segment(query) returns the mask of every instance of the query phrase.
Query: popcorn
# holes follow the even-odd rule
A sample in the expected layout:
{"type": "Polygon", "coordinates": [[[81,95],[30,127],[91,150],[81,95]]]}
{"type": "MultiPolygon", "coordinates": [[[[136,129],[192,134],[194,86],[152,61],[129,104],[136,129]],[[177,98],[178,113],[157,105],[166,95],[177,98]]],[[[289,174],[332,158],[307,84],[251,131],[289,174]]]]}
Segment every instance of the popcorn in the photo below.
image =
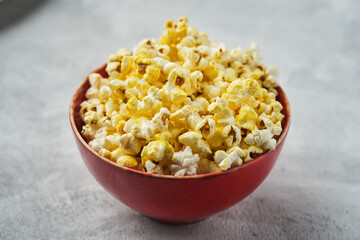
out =
{"type": "Polygon", "coordinates": [[[272,138],[273,136],[273,134],[267,129],[265,130],[254,130],[249,134],[248,134],[244,140],[245,142],[246,143],[250,145],[255,145],[262,148],[263,149],[270,149],[274,150],[276,145],[276,140],[272,138]]]}
{"type": "Polygon", "coordinates": [[[171,139],[171,134],[168,132],[164,132],[156,135],[154,140],[148,143],[143,149],[141,153],[142,162],[145,166],[146,168],[146,163],[147,161],[156,162],[164,161],[165,162],[171,160],[171,158],[174,152],[174,150],[172,146],[169,142],[170,137],[171,139]]]}
{"type": "Polygon", "coordinates": [[[228,125],[222,129],[222,136],[227,146],[231,147],[232,146],[236,146],[240,144],[241,138],[241,132],[239,128],[237,126],[233,125],[228,125]]]}
{"type": "Polygon", "coordinates": [[[246,129],[253,130],[257,129],[256,120],[257,122],[258,115],[256,111],[248,105],[244,103],[241,107],[237,116],[236,114],[236,122],[240,124],[241,128],[246,129]]]}
{"type": "Polygon", "coordinates": [[[198,163],[200,159],[198,154],[193,154],[191,148],[187,146],[184,151],[175,152],[173,155],[172,159],[174,163],[174,164],[171,165],[171,169],[172,175],[177,176],[192,175],[196,175],[198,164],[198,163]]]}
{"type": "Polygon", "coordinates": [[[127,133],[118,138],[118,141],[121,148],[125,153],[132,155],[137,155],[141,150],[142,145],[139,139],[135,137],[132,133],[127,133]]]}
{"type": "Polygon", "coordinates": [[[215,124],[215,120],[213,119],[211,115],[209,116],[205,116],[205,118],[200,121],[196,124],[195,131],[197,131],[201,132],[202,136],[206,139],[212,138],[215,133],[216,128],[215,124]]]}
{"type": "Polygon", "coordinates": [[[211,103],[208,108],[208,111],[214,114],[215,121],[221,125],[225,126],[229,124],[234,125],[235,125],[235,120],[233,112],[228,106],[228,100],[227,102],[226,98],[217,98],[215,102],[211,103]]]}
{"type": "Polygon", "coordinates": [[[146,96],[143,100],[138,100],[135,96],[130,99],[129,99],[126,105],[126,111],[130,112],[132,114],[130,115],[139,116],[145,116],[150,117],[154,116],[157,112],[159,112],[162,107],[162,102],[150,96],[146,96]]]}
{"type": "Polygon", "coordinates": [[[187,25],[188,19],[183,16],[177,23],[171,20],[166,21],[164,31],[158,41],[154,39],[145,39],[135,46],[132,52],[124,48],[109,56],[105,70],[109,77],[103,77],[97,73],[89,74],[90,86],[85,95],[86,99],[80,106],[80,115],[84,124],[81,132],[93,149],[103,156],[120,165],[151,173],[182,176],[224,171],[249,161],[266,151],[276,148],[276,137],[282,133],[281,123],[284,117],[281,103],[276,100],[279,73],[278,68],[261,63],[258,46],[252,43],[248,49],[240,47],[229,49],[222,43],[217,43],[208,38],[207,34],[187,25]]]}
{"type": "Polygon", "coordinates": [[[124,49],[121,49],[115,54],[110,55],[108,63],[106,69],[105,69],[109,76],[109,79],[124,79],[126,76],[130,71],[132,67],[132,63],[133,59],[130,57],[131,55],[128,50],[123,48],[124,49]]]}
{"type": "Polygon", "coordinates": [[[115,149],[115,150],[111,152],[111,157],[110,155],[111,160],[115,160],[113,161],[117,162],[117,160],[123,156],[127,155],[120,149],[122,148],[119,148],[115,149]]]}
{"type": "Polygon", "coordinates": [[[129,155],[125,155],[123,156],[122,156],[117,159],[117,163],[124,166],[132,168],[130,167],[136,167],[138,164],[137,160],[133,157],[129,155]]]}
{"type": "Polygon", "coordinates": [[[203,139],[201,134],[197,132],[191,131],[180,135],[178,139],[180,143],[184,144],[182,145],[190,146],[193,152],[198,153],[202,152],[211,154],[210,153],[212,152],[209,146],[203,139]]]}
{"type": "Polygon", "coordinates": [[[268,88],[272,88],[278,86],[278,81],[279,69],[277,67],[273,66],[268,66],[265,72],[265,73],[267,76],[263,83],[264,86],[268,88]]]}
{"type": "Polygon", "coordinates": [[[220,172],[222,171],[215,162],[206,158],[200,158],[198,165],[197,173],[200,174],[207,173],[220,172]]]}
{"type": "Polygon", "coordinates": [[[264,124],[266,128],[267,129],[260,130],[256,129],[254,130],[249,134],[248,134],[244,140],[246,144],[252,145],[256,145],[254,146],[260,147],[265,150],[269,149],[274,150],[276,146],[276,140],[272,137],[275,135],[280,135],[280,134],[282,130],[280,121],[278,121],[275,125],[272,120],[270,120],[269,116],[264,113],[262,113],[259,118],[264,124]]]}
{"type": "Polygon", "coordinates": [[[243,103],[245,103],[251,107],[253,107],[253,108],[257,106],[256,99],[262,97],[261,94],[261,87],[259,83],[255,80],[250,78],[246,79],[239,79],[234,81],[230,84],[224,97],[228,99],[228,104],[230,109],[235,110],[236,110],[241,107],[243,103]]]}
{"type": "Polygon", "coordinates": [[[164,174],[163,169],[161,165],[157,165],[152,162],[149,160],[147,160],[145,164],[145,169],[146,167],[147,172],[158,174],[164,174]]]}
{"type": "Polygon", "coordinates": [[[253,146],[249,146],[245,151],[246,156],[245,157],[244,162],[247,162],[253,159],[254,157],[255,156],[260,154],[264,152],[262,148],[252,145],[253,146]]]}
{"type": "Polygon", "coordinates": [[[168,82],[167,89],[171,92],[174,88],[178,88],[182,90],[187,95],[191,95],[193,90],[192,90],[191,86],[190,77],[190,71],[186,69],[178,68],[174,68],[170,73],[168,78],[168,82]]]}
{"type": "Polygon", "coordinates": [[[225,152],[226,151],[220,150],[216,151],[214,157],[214,159],[215,161],[222,170],[226,170],[233,166],[238,166],[242,164],[243,162],[242,158],[246,157],[245,156],[245,153],[240,147],[236,146],[232,148],[231,148],[225,152]]]}
{"type": "MultiPolygon", "coordinates": [[[[181,44],[180,47],[178,44],[178,46],[180,49],[178,53],[179,56],[181,60],[185,61],[184,62],[182,66],[183,68],[191,70],[204,70],[208,65],[208,61],[200,55],[200,53],[194,48],[189,48],[181,44]]],[[[191,43],[187,43],[190,45],[191,45],[191,43]]]]}
{"type": "Polygon", "coordinates": [[[193,106],[193,108],[197,109],[199,113],[199,114],[204,115],[207,113],[207,108],[208,110],[209,103],[206,98],[202,97],[196,97],[195,100],[190,102],[190,106],[193,106]]]}
{"type": "Polygon", "coordinates": [[[170,115],[170,111],[166,108],[161,108],[159,112],[155,115],[151,121],[144,119],[138,124],[131,122],[130,121],[131,126],[126,126],[127,131],[131,131],[131,133],[135,136],[140,139],[144,139],[148,141],[155,136],[156,133],[167,130],[168,128],[168,120],[170,115]]]}
{"type": "Polygon", "coordinates": [[[117,148],[118,147],[115,141],[115,136],[113,135],[107,135],[109,136],[102,137],[98,137],[89,142],[89,144],[94,150],[98,151],[101,149],[113,150],[117,148]]]}
{"type": "Polygon", "coordinates": [[[173,126],[177,128],[182,128],[180,127],[186,126],[187,122],[187,118],[191,113],[192,112],[190,106],[185,106],[170,115],[170,120],[173,126]]]}
{"type": "Polygon", "coordinates": [[[262,113],[259,118],[265,125],[267,129],[272,133],[270,134],[276,135],[280,135],[282,131],[281,124],[281,122],[279,121],[274,124],[273,121],[270,120],[269,116],[264,113],[262,113]]]}

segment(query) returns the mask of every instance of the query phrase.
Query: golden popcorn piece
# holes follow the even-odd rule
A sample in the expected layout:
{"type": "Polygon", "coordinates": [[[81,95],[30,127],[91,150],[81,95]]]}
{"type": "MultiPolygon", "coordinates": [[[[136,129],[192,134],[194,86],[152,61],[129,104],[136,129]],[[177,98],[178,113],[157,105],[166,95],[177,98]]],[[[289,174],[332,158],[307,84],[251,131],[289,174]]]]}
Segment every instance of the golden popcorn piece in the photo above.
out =
{"type": "Polygon", "coordinates": [[[234,69],[230,67],[229,67],[225,69],[224,77],[226,81],[231,83],[232,82],[236,79],[236,73],[234,69]]]}
{"type": "Polygon", "coordinates": [[[269,149],[274,150],[276,146],[276,140],[272,137],[275,135],[280,135],[282,131],[281,124],[280,120],[274,124],[272,120],[269,117],[269,116],[264,113],[262,113],[259,117],[259,119],[263,126],[260,127],[264,128],[265,126],[265,129],[260,130],[256,129],[251,131],[252,132],[248,134],[244,140],[246,144],[250,145],[254,145],[258,147],[260,147],[264,150],[268,150],[269,149]]]}
{"type": "Polygon", "coordinates": [[[218,46],[213,49],[212,54],[213,59],[218,63],[222,63],[220,64],[224,65],[228,62],[229,62],[231,58],[230,51],[226,49],[226,47],[224,43],[220,43],[218,46]]]}
{"type": "Polygon", "coordinates": [[[207,99],[203,97],[197,97],[192,101],[190,102],[190,106],[194,107],[193,108],[198,110],[199,114],[204,115],[207,113],[207,108],[208,110],[209,103],[207,99]]]}
{"type": "Polygon", "coordinates": [[[153,65],[151,65],[146,67],[146,71],[143,77],[145,81],[151,84],[153,84],[159,79],[160,75],[160,70],[157,66],[153,65]]]}
{"type": "Polygon", "coordinates": [[[187,118],[191,113],[192,111],[190,106],[185,106],[170,115],[170,120],[172,124],[175,128],[181,128],[186,126],[187,124],[187,118]]]}
{"type": "Polygon", "coordinates": [[[179,88],[187,94],[185,95],[191,95],[192,93],[191,83],[190,78],[190,71],[186,69],[178,68],[174,68],[170,73],[168,79],[168,90],[170,91],[177,87],[178,88],[179,88]]]}
{"type": "Polygon", "coordinates": [[[281,103],[276,100],[279,73],[277,67],[264,65],[261,61],[257,44],[251,44],[247,50],[240,47],[229,49],[222,43],[217,43],[208,38],[207,34],[199,31],[195,27],[187,26],[187,18],[182,17],[177,23],[171,20],[166,21],[164,31],[158,40],[152,39],[145,39],[135,46],[132,52],[124,48],[109,56],[105,71],[109,74],[105,79],[98,73],[89,74],[90,86],[85,95],[86,99],[80,105],[80,115],[84,124],[81,132],[92,148],[103,156],[119,164],[141,171],[158,174],[189,175],[222,171],[246,162],[263,153],[276,147],[276,137],[282,133],[281,123],[284,117],[281,103]]]}
{"type": "Polygon", "coordinates": [[[206,139],[206,141],[212,149],[217,150],[223,148],[224,148],[224,140],[225,140],[222,134],[223,132],[223,126],[219,127],[216,127],[215,130],[214,135],[213,133],[212,137],[206,139]]]}
{"type": "Polygon", "coordinates": [[[155,135],[156,133],[161,132],[162,132],[168,129],[168,124],[170,113],[170,111],[166,108],[161,108],[159,112],[150,120],[149,120],[145,118],[137,118],[135,122],[137,123],[135,123],[131,122],[131,125],[127,125],[126,128],[127,131],[131,131],[132,134],[137,137],[137,138],[146,140],[147,142],[151,140],[155,135]]]}
{"type": "MultiPolygon", "coordinates": [[[[208,65],[208,61],[204,58],[201,55],[197,49],[180,46],[181,47],[178,53],[180,59],[184,62],[182,65],[183,68],[186,69],[194,71],[199,70],[201,71],[206,69],[208,65]]],[[[178,47],[179,49],[179,44],[178,47]]]]}
{"type": "Polygon", "coordinates": [[[111,156],[110,159],[116,162],[119,158],[125,155],[126,155],[122,150],[121,148],[118,148],[116,149],[111,152],[111,156]]]}
{"type": "Polygon", "coordinates": [[[177,87],[176,87],[172,89],[170,93],[171,97],[171,102],[176,106],[181,106],[181,104],[185,102],[187,98],[187,94],[184,91],[177,87]]]}
{"type": "Polygon", "coordinates": [[[99,91],[101,86],[106,85],[108,84],[108,80],[103,78],[102,77],[100,74],[96,73],[93,73],[89,75],[89,82],[91,87],[88,89],[85,96],[89,99],[96,99],[98,96],[99,91]]]}
{"type": "Polygon", "coordinates": [[[182,150],[184,146],[183,144],[178,141],[178,137],[182,134],[187,132],[188,130],[185,126],[177,128],[170,125],[169,132],[171,133],[172,137],[169,141],[170,144],[174,147],[174,151],[177,152],[182,150]]]}
{"type": "Polygon", "coordinates": [[[143,149],[141,153],[142,163],[146,168],[146,162],[149,161],[154,162],[167,161],[171,160],[171,158],[174,152],[174,148],[172,146],[169,142],[170,137],[171,139],[171,134],[168,132],[164,132],[155,136],[155,140],[149,142],[143,149]]]}
{"type": "Polygon", "coordinates": [[[138,45],[133,48],[133,52],[137,55],[142,55],[148,58],[153,58],[157,56],[158,54],[158,52],[156,48],[157,46],[156,40],[154,39],[143,39],[138,45]]]}
{"type": "Polygon", "coordinates": [[[199,113],[198,114],[197,110],[192,109],[192,110],[191,114],[188,115],[186,120],[187,124],[187,126],[190,128],[188,129],[194,130],[196,129],[198,124],[203,120],[199,113]]]}
{"type": "Polygon", "coordinates": [[[236,122],[238,122],[242,128],[250,130],[254,130],[257,129],[256,120],[257,122],[258,115],[256,111],[248,105],[244,103],[241,107],[237,116],[236,114],[236,122]]]}
{"type": "Polygon", "coordinates": [[[230,109],[234,110],[238,110],[242,105],[244,102],[248,105],[253,108],[257,106],[256,99],[256,98],[260,98],[262,97],[262,93],[260,84],[254,79],[249,78],[247,79],[239,79],[232,82],[228,87],[227,92],[224,97],[228,99],[228,104],[230,109]]]}
{"type": "Polygon", "coordinates": [[[224,126],[231,124],[229,125],[235,125],[235,119],[233,115],[233,111],[228,107],[228,102],[226,98],[217,98],[216,101],[215,101],[209,105],[208,110],[210,112],[214,114],[214,118],[217,124],[224,126]]]}
{"type": "Polygon", "coordinates": [[[138,164],[137,160],[133,157],[130,155],[126,155],[119,157],[116,162],[121,165],[132,168],[136,167],[138,164]]]}
{"type": "Polygon", "coordinates": [[[108,150],[104,148],[100,148],[102,149],[98,150],[99,154],[106,158],[109,158],[107,159],[111,158],[111,152],[108,150]]]}
{"type": "Polygon", "coordinates": [[[132,65],[133,60],[130,53],[127,49],[123,48],[118,51],[117,54],[114,54],[110,55],[108,63],[105,69],[109,76],[109,79],[124,79],[129,72],[131,71],[132,65]]]}
{"type": "Polygon", "coordinates": [[[126,104],[126,110],[132,114],[130,115],[137,116],[145,116],[150,118],[160,111],[160,110],[163,106],[162,102],[159,100],[149,97],[151,96],[147,96],[142,99],[143,100],[139,100],[135,97],[131,97],[126,104]]]}
{"type": "Polygon", "coordinates": [[[260,147],[253,145],[249,146],[247,149],[243,150],[245,151],[245,155],[246,155],[244,159],[244,162],[247,162],[253,159],[260,154],[264,152],[260,147]]]}
{"type": "Polygon", "coordinates": [[[207,68],[203,71],[205,76],[212,80],[216,78],[219,74],[220,72],[224,72],[224,66],[214,61],[210,61],[208,64],[207,68]]]}
{"type": "Polygon", "coordinates": [[[216,163],[216,162],[213,161],[206,158],[201,158],[198,164],[198,168],[197,171],[198,174],[211,173],[216,172],[220,172],[222,171],[216,163]]]}
{"type": "Polygon", "coordinates": [[[190,131],[180,135],[178,139],[181,144],[188,146],[190,146],[192,150],[194,153],[198,153],[202,152],[210,154],[212,152],[208,144],[203,139],[201,134],[197,132],[191,131],[190,131]]]}

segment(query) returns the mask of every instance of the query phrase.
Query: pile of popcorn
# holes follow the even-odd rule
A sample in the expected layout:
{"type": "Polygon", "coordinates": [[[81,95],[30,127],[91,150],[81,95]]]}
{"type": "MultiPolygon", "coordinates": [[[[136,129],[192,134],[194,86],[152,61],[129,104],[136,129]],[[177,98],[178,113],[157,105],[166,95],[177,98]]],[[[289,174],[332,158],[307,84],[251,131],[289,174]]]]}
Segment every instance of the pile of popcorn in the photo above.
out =
{"type": "Polygon", "coordinates": [[[87,91],[85,101],[81,103],[81,115],[84,123],[82,133],[92,148],[103,156],[121,165],[143,171],[152,173],[179,176],[200,174],[221,171],[243,164],[270,149],[275,149],[277,136],[282,132],[281,122],[284,117],[281,103],[276,101],[278,81],[278,68],[271,66],[266,67],[261,61],[257,45],[252,43],[249,49],[236,48],[230,49],[209,39],[206,34],[187,24],[187,18],[183,17],[176,23],[171,20],[166,21],[165,30],[158,40],[145,38],[131,53],[126,49],[121,49],[115,54],[110,55],[106,69],[107,79],[96,73],[88,75],[91,86],[87,91]]]}

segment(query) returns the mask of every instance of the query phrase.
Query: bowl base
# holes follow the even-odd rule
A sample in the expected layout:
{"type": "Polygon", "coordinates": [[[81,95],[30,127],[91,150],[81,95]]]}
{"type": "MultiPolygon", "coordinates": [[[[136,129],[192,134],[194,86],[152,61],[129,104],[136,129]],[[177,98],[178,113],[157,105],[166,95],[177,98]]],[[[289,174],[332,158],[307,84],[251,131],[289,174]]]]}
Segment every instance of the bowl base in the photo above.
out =
{"type": "Polygon", "coordinates": [[[179,220],[180,221],[174,220],[170,220],[160,219],[144,215],[145,216],[150,219],[154,221],[162,224],[173,225],[184,225],[197,223],[205,220],[206,218],[199,219],[193,220],[183,220],[185,221],[179,220]]]}

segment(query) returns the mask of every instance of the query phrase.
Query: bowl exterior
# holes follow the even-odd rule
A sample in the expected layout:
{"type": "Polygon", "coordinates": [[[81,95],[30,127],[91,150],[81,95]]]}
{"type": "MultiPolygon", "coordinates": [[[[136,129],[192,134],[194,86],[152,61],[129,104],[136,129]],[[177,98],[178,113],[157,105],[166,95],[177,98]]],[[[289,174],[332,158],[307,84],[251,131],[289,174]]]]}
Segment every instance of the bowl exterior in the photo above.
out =
{"type": "Polygon", "coordinates": [[[228,208],[232,206],[243,199],[256,189],[264,180],[274,165],[284,144],[284,140],[278,147],[263,158],[250,162],[241,168],[218,175],[202,178],[185,179],[157,178],[138,174],[115,167],[103,161],[91,152],[75,137],[81,156],[89,170],[98,182],[110,193],[116,198],[131,208],[148,216],[156,219],[170,223],[181,223],[194,222],[205,218],[228,208]]]}
{"type": "MultiPolygon", "coordinates": [[[[77,110],[80,103],[84,97],[84,91],[89,87],[85,84],[81,85],[77,92],[78,96],[74,96],[70,109],[70,119],[75,139],[83,160],[91,173],[95,178],[109,193],[129,207],[152,218],[169,223],[186,223],[198,221],[217,213],[230,207],[242,200],[257,188],[263,181],[269,173],[274,165],[281,151],[285,141],[289,124],[290,116],[287,116],[286,128],[279,141],[276,149],[258,157],[254,160],[243,165],[218,174],[214,174],[202,177],[186,178],[169,178],[155,177],[151,175],[140,174],[125,168],[116,166],[103,159],[96,153],[90,150],[88,145],[84,141],[79,133],[81,126],[77,110]]],[[[288,105],[285,94],[280,93],[280,101],[284,104],[284,98],[286,101],[285,111],[290,114],[288,105]]],[[[95,71],[104,75],[104,66],[95,71]]]]}

